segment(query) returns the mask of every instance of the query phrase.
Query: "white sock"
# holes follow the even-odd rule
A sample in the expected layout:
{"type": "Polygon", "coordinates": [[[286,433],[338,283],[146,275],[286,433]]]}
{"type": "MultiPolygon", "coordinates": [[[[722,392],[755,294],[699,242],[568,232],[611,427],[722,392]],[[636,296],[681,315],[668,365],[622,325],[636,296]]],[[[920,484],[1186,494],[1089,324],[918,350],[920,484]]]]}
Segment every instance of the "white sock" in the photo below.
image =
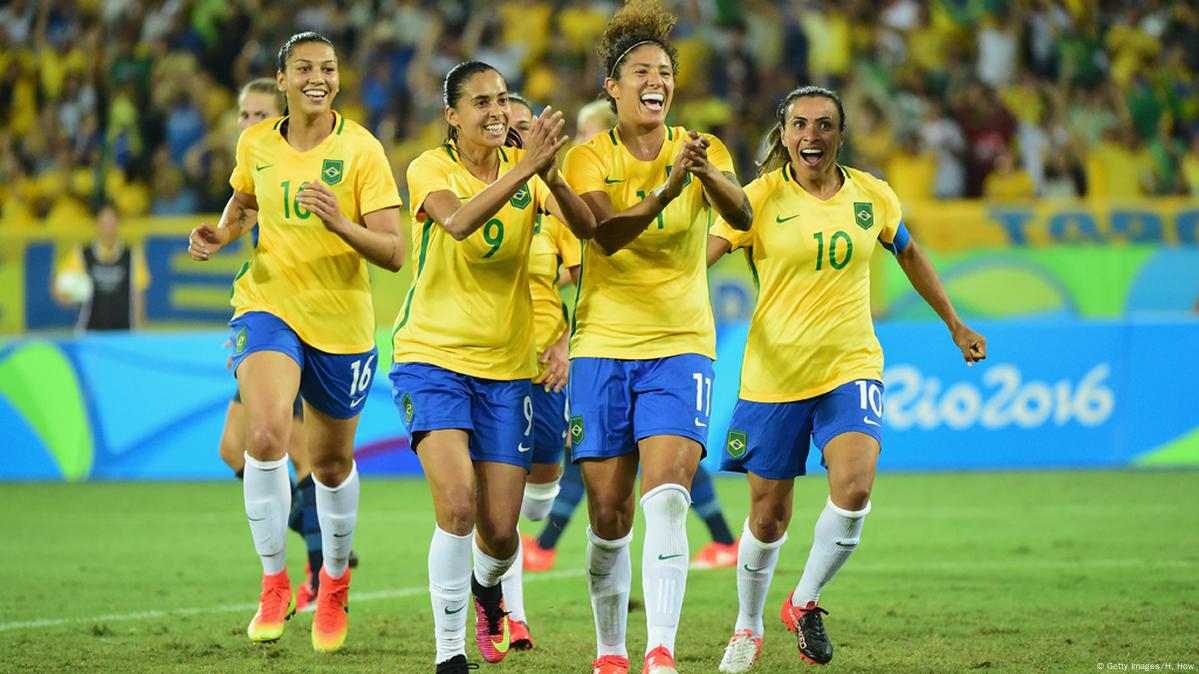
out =
{"type": "Polygon", "coordinates": [[[471,545],[474,536],[473,532],[458,537],[436,527],[429,549],[428,562],[429,587],[435,628],[436,650],[436,662],[443,662],[456,655],[465,655],[466,628],[468,612],[466,608],[470,601],[471,545]]]}
{"type": "Polygon", "coordinates": [[[597,657],[608,655],[628,657],[626,642],[628,601],[631,585],[631,562],[629,547],[633,532],[618,540],[607,540],[599,538],[589,526],[587,533],[589,541],[586,556],[590,595],[596,628],[597,657]]]}
{"type": "Polygon", "coordinates": [[[329,487],[323,484],[313,475],[315,490],[318,520],[321,528],[324,569],[330,578],[340,578],[347,570],[357,516],[360,488],[360,483],[356,467],[356,463],[352,463],[349,476],[337,487],[329,487]]]}
{"type": "Polygon", "coordinates": [[[527,622],[523,599],[523,584],[522,543],[519,539],[519,530],[518,532],[518,546],[515,561],[501,579],[502,591],[505,606],[511,620],[523,622],[527,622]]]}
{"type": "Polygon", "coordinates": [[[474,578],[484,587],[493,587],[498,584],[506,573],[516,562],[520,551],[518,546],[517,551],[507,559],[500,559],[490,556],[478,547],[477,535],[472,541],[474,556],[474,578]]]}
{"type": "Polygon", "coordinates": [[[747,519],[744,526],[739,546],[738,557],[737,579],[739,610],[735,628],[736,633],[748,627],[755,635],[762,636],[764,632],[763,613],[766,599],[779,556],[779,550],[786,540],[786,533],[776,542],[762,543],[753,536],[747,519]]]}
{"type": "Polygon", "coordinates": [[[245,510],[257,553],[261,558],[264,574],[273,576],[286,568],[285,544],[288,518],[291,508],[291,491],[286,457],[275,461],[260,462],[245,452],[243,489],[245,510]]]}
{"type": "Polygon", "coordinates": [[[689,553],[686,529],[686,517],[690,502],[688,490],[679,484],[663,484],[646,493],[640,500],[646,522],[645,541],[643,546],[642,579],[646,613],[647,637],[646,654],[660,646],[664,646],[673,654],[685,590],[689,561],[689,553]]]}
{"type": "Polygon", "coordinates": [[[526,483],[523,495],[521,510],[523,516],[533,521],[539,521],[545,519],[548,515],[555,499],[560,490],[559,484],[560,478],[550,483],[539,484],[535,483],[526,483]]]}
{"type": "Polygon", "coordinates": [[[830,581],[852,553],[859,542],[865,516],[871,511],[870,502],[860,511],[848,511],[834,505],[830,497],[815,526],[813,543],[801,578],[792,597],[793,605],[802,607],[811,602],[818,602],[822,588],[830,581]]]}

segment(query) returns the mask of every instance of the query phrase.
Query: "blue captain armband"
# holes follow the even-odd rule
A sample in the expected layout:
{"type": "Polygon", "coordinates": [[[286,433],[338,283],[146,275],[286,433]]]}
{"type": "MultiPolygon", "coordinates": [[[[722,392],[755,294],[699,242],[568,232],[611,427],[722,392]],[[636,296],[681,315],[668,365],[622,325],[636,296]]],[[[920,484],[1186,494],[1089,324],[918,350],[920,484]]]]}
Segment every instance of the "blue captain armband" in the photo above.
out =
{"type": "Polygon", "coordinates": [[[888,243],[879,239],[884,248],[896,256],[906,248],[910,241],[910,235],[903,221],[901,219],[892,242],[888,243]]]}

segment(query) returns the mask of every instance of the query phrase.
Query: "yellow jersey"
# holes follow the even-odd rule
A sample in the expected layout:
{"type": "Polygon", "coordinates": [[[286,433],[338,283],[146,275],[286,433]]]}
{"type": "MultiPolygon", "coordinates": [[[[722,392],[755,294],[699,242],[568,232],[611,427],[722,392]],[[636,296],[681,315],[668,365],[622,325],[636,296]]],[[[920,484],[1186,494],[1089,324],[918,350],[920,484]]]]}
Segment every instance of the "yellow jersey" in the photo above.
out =
{"type": "Polygon", "coordinates": [[[314,148],[301,153],[289,145],[282,133],[287,117],[265,120],[244,131],[238,141],[235,167],[229,180],[233,189],[257,197],[259,238],[254,254],[234,280],[231,300],[236,317],[251,311],[269,312],[284,321],[306,344],[332,354],[364,353],[375,347],[375,325],[368,274],[364,258],[337,235],[327,229],[319,218],[299,203],[297,197],[303,183],[319,179],[336,194],[341,212],[352,222],[362,223],[364,214],[403,205],[382,145],[365,129],[334,111],[333,132],[314,148]]]}
{"type": "Polygon", "coordinates": [[[552,216],[545,215],[538,218],[531,246],[529,265],[530,288],[533,305],[533,329],[535,349],[538,356],[561,337],[568,326],[567,311],[558,288],[559,270],[562,265],[568,268],[579,266],[581,255],[581,243],[564,224],[552,216]]]}
{"type": "MultiPolygon", "coordinates": [[[[581,270],[571,343],[571,356],[647,360],[694,352],[715,359],[715,333],[706,272],[706,239],[714,212],[704,197],[702,184],[688,175],[685,188],[637,238],[611,256],[605,256],[594,241],[583,241],[581,270]]],[[[625,148],[614,128],[569,151],[565,160],[564,177],[576,193],[607,192],[616,213],[629,209],[666,181],[669,170],[688,136],[684,127],[667,127],[663,145],[654,161],[640,161],[625,148]]],[[[720,139],[704,133],[709,142],[708,159],[722,172],[733,173],[732,158],[720,139]]]]}
{"type": "Polygon", "coordinates": [[[889,249],[902,248],[907,242],[906,229],[902,229],[899,199],[886,183],[865,172],[843,166],[844,183],[835,196],[823,202],[807,192],[795,181],[789,164],[760,177],[744,187],[755,214],[751,230],[740,233],[718,218],[710,233],[744,249],[759,293],[752,318],[742,367],[740,397],[749,401],[771,403],[795,401],[815,397],[857,379],[882,379],[883,353],[874,331],[870,307],[870,261],[877,241],[889,249]]]}
{"type": "MultiPolygon", "coordinates": [[[[436,191],[451,191],[464,203],[488,186],[463,167],[456,146],[449,144],[424,152],[408,166],[407,177],[411,201],[414,277],[393,329],[394,362],[419,362],[432,364],[461,374],[496,380],[532,379],[537,370],[533,331],[533,309],[530,290],[529,261],[538,212],[543,212],[550,194],[547,186],[536,176],[515,193],[491,219],[464,240],[457,241],[422,209],[426,198],[436,191]]],[[[499,176],[509,172],[523,157],[523,150],[504,146],[500,151],[499,176]]]]}

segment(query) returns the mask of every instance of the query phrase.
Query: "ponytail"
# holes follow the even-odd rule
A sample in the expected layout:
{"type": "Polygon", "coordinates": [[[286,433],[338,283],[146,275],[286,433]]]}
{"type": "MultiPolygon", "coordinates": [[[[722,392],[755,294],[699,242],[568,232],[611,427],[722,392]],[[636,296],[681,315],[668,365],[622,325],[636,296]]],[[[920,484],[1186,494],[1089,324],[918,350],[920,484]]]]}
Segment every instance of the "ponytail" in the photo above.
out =
{"type": "Polygon", "coordinates": [[[780,124],[776,124],[772,128],[767,138],[767,146],[764,158],[758,165],[758,176],[764,175],[785,165],[790,161],[788,152],[782,141],[782,128],[780,124]]]}

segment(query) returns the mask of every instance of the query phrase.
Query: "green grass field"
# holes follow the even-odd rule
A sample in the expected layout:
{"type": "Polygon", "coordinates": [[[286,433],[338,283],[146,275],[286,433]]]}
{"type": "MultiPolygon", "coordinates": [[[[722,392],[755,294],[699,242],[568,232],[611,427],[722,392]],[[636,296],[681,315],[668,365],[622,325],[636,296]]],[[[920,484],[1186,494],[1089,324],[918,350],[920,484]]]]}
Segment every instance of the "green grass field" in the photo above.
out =
{"type": "MultiPolygon", "coordinates": [[[[1108,666],[1169,664],[1180,672],[1199,663],[1199,472],[1030,472],[979,474],[885,474],[878,482],[862,545],[822,597],[836,653],[828,672],[1115,671],[1108,666]]],[[[241,509],[240,486],[232,480],[226,483],[134,484],[7,484],[0,487],[0,531],[8,545],[0,604],[0,671],[431,672],[432,624],[426,591],[426,549],[433,525],[427,487],[418,481],[365,481],[355,547],[363,561],[354,574],[350,637],[341,653],[318,656],[309,647],[310,613],[294,617],[281,641],[267,646],[248,643],[243,628],[253,612],[260,570],[241,509]]],[[[556,569],[548,574],[527,574],[526,602],[537,650],[510,655],[494,672],[588,672],[595,637],[582,569],[584,521],[578,517],[564,535],[556,569]]],[[[730,569],[691,572],[677,649],[680,672],[714,672],[736,615],[735,573],[730,569]]],[[[798,578],[825,490],[822,476],[799,482],[796,516],[769,598],[765,649],[759,672],[807,671],[777,619],[777,608],[798,578]]],[[[729,520],[738,531],[746,512],[745,484],[734,478],[716,480],[729,520]]],[[[630,651],[638,655],[644,647],[644,612],[630,614],[630,651]]],[[[292,581],[303,577],[302,546],[293,534],[289,540],[292,581]]],[[[691,517],[692,549],[708,541],[701,521],[691,517]]],[[[640,531],[634,545],[634,597],[639,597],[640,531]]],[[[468,655],[481,660],[469,636],[468,655]]]]}

